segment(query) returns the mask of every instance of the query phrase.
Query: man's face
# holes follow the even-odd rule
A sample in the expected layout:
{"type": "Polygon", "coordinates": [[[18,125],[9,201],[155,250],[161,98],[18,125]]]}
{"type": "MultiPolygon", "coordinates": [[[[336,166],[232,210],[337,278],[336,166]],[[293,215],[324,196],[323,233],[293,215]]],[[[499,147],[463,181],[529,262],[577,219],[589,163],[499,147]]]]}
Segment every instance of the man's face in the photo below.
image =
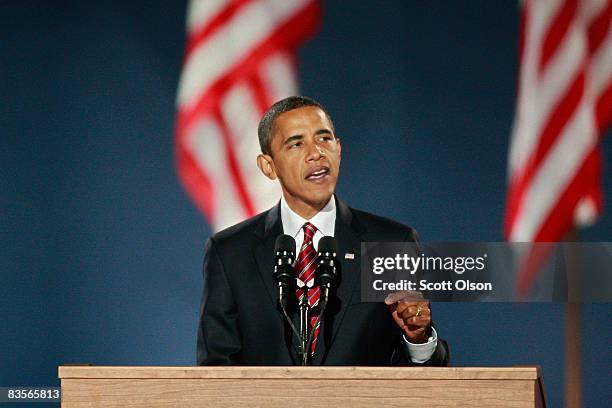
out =
{"type": "Polygon", "coordinates": [[[271,147],[272,156],[265,155],[259,156],[265,158],[265,162],[260,162],[260,168],[271,179],[279,178],[285,198],[290,206],[295,210],[307,207],[321,209],[327,202],[335,190],[338,176],[341,157],[341,147],[333,132],[332,127],[325,113],[319,107],[309,106],[292,110],[281,114],[274,123],[271,147]]]}

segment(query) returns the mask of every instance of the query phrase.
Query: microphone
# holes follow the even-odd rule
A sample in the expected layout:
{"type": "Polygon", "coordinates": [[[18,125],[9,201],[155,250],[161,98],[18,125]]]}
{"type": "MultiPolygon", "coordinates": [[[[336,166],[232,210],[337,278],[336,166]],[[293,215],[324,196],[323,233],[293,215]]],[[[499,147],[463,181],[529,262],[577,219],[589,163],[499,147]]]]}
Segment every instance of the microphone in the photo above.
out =
{"type": "Polygon", "coordinates": [[[278,283],[279,292],[278,299],[283,315],[293,332],[300,341],[299,350],[300,359],[303,366],[308,364],[307,342],[308,303],[306,299],[305,309],[302,303],[300,305],[300,329],[305,328],[305,332],[299,332],[293,323],[287,311],[290,299],[297,300],[295,294],[296,277],[294,267],[296,244],[294,238],[287,234],[278,236],[275,242],[275,263],[273,276],[278,283]]]}
{"type": "Polygon", "coordinates": [[[295,258],[295,254],[296,244],[294,238],[287,234],[278,236],[275,242],[275,254],[274,279],[278,282],[279,292],[279,302],[284,311],[287,307],[289,302],[290,296],[289,294],[294,292],[295,282],[295,271],[293,265],[295,258]]]}
{"type": "Polygon", "coordinates": [[[335,238],[330,236],[325,236],[320,239],[318,245],[318,257],[319,263],[315,272],[315,285],[320,286],[321,293],[319,303],[322,312],[323,311],[329,299],[329,293],[331,288],[336,284],[337,278],[337,243],[335,238]]]}

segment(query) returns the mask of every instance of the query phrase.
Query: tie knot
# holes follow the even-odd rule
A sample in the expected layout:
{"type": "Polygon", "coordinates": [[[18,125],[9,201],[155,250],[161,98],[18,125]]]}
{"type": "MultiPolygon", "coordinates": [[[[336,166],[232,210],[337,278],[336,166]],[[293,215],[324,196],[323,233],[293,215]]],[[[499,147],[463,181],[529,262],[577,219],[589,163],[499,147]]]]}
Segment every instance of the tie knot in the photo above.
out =
{"type": "Polygon", "coordinates": [[[305,241],[311,241],[313,237],[317,230],[317,228],[312,224],[308,222],[306,222],[303,226],[305,241]]]}

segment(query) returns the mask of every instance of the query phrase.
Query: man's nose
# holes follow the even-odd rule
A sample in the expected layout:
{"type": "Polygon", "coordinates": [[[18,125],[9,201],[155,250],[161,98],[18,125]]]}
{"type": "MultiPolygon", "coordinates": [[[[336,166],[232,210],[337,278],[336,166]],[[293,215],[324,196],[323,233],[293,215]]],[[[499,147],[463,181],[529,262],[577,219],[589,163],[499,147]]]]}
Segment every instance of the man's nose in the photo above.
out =
{"type": "Polygon", "coordinates": [[[308,145],[307,159],[310,160],[318,160],[325,155],[325,154],[322,148],[316,143],[312,143],[308,145]]]}

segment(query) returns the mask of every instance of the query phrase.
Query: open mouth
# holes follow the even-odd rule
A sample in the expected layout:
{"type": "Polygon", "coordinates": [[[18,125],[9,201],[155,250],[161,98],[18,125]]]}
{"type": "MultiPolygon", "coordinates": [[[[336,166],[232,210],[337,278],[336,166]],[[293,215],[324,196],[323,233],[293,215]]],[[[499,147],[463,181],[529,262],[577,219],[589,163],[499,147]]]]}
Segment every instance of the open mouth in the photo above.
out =
{"type": "Polygon", "coordinates": [[[307,180],[311,181],[315,181],[324,179],[329,173],[329,171],[330,171],[328,167],[321,167],[310,173],[306,178],[307,180]]]}

